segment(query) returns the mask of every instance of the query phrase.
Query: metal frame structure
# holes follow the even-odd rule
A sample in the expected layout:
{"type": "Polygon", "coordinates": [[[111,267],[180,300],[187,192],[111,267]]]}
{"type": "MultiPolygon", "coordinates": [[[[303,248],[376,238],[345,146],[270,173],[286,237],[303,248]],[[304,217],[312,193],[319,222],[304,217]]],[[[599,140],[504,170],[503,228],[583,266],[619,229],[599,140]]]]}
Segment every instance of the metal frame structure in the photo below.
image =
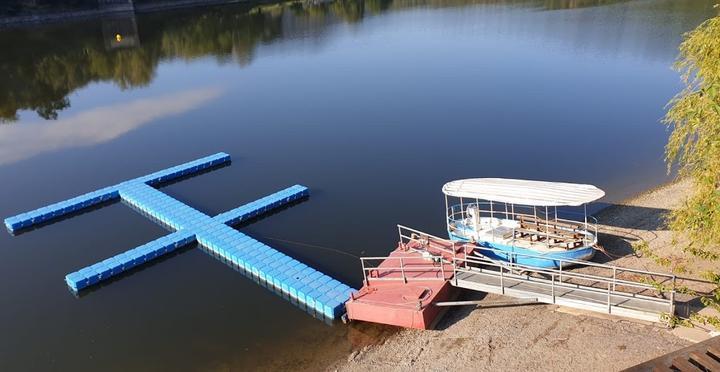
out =
{"type": "MultiPolygon", "coordinates": [[[[475,202],[463,202],[461,197],[461,204],[449,204],[447,195],[445,196],[446,208],[446,222],[449,232],[453,223],[461,222],[467,219],[466,211],[468,207],[474,206],[482,218],[490,218],[491,222],[498,216],[502,216],[501,220],[516,221],[520,218],[531,218],[539,221],[544,220],[546,229],[546,247],[551,248],[549,242],[551,235],[549,231],[551,226],[559,226],[563,229],[581,234],[583,238],[582,241],[584,246],[596,244],[598,231],[596,218],[592,216],[588,216],[586,212],[586,207],[584,213],[568,211],[561,211],[561,213],[567,216],[576,216],[583,219],[579,220],[558,217],[558,208],[554,206],[552,215],[548,207],[545,207],[545,218],[539,217],[537,211],[536,207],[511,204],[508,210],[508,203],[501,203],[505,205],[504,211],[495,211],[493,201],[481,201],[475,198],[475,202]],[[578,228],[572,230],[569,227],[574,225],[578,228]],[[521,212],[524,207],[528,210],[525,213],[521,212]],[[488,206],[485,210],[479,206],[488,206]],[[528,213],[532,207],[532,214],[528,213]]],[[[513,225],[512,229],[513,237],[518,229],[513,225]]]]}
{"type": "Polygon", "coordinates": [[[445,199],[446,226],[450,239],[468,241],[506,251],[513,251],[517,248],[539,253],[552,251],[553,255],[571,258],[588,259],[595,253],[591,248],[597,244],[597,224],[591,224],[587,215],[587,204],[603,197],[605,192],[593,185],[572,183],[500,178],[469,178],[450,181],[443,185],[442,189],[445,199]],[[575,220],[559,217],[558,207],[583,207],[582,219],[575,220]],[[459,203],[450,203],[449,198],[459,199],[459,203]],[[544,211],[543,217],[538,216],[544,211]]]}
{"type": "MultiPolygon", "coordinates": [[[[437,279],[446,278],[446,265],[451,265],[453,278],[449,280],[454,286],[517,297],[533,297],[542,302],[659,322],[661,313],[675,314],[675,275],[565,258],[558,268],[544,268],[491,259],[482,255],[482,252],[506,252],[441,238],[398,224],[400,244],[405,245],[414,241],[414,247],[428,246],[434,242],[433,250],[441,249],[441,254],[426,254],[422,256],[432,263],[426,266],[413,265],[416,270],[434,270],[441,274],[437,279]],[[596,272],[588,273],[563,268],[572,264],[591,268],[596,272]],[[650,280],[671,283],[668,290],[663,290],[649,283],[650,280]],[[481,255],[469,256],[465,247],[470,247],[481,255]],[[655,296],[660,290],[662,297],[655,296]],[[442,250],[442,246],[450,247],[442,250]]],[[[367,282],[367,273],[373,270],[400,270],[400,274],[386,279],[406,282],[414,279],[406,276],[408,268],[400,258],[400,266],[368,267],[365,261],[395,259],[399,257],[362,257],[364,278],[367,282]]],[[[511,253],[518,256],[535,257],[543,256],[521,253],[511,253]]],[[[378,277],[371,280],[383,280],[378,277]]]]}
{"type": "Polygon", "coordinates": [[[401,281],[405,283],[412,281],[446,280],[445,274],[444,264],[450,264],[450,262],[443,260],[442,256],[424,256],[428,258],[433,262],[439,262],[439,265],[406,265],[407,257],[395,257],[391,256],[375,257],[360,257],[363,274],[363,282],[369,284],[368,277],[373,280],[386,281],[401,281]],[[440,276],[433,278],[424,277],[420,278],[408,276],[408,273],[415,272],[427,272],[428,270],[440,272],[440,276]],[[399,266],[386,266],[372,265],[371,262],[386,261],[389,260],[399,262],[399,266]],[[394,275],[398,273],[398,269],[400,276],[394,275]],[[372,276],[374,272],[376,276],[372,276]]]}
{"type": "MultiPolygon", "coordinates": [[[[550,227],[556,227],[562,230],[576,233],[582,236],[582,246],[590,246],[597,243],[598,228],[596,218],[588,215],[586,205],[583,205],[583,213],[561,210],[561,215],[572,216],[577,216],[578,220],[558,217],[558,207],[554,206],[551,214],[549,207],[544,207],[544,218],[538,215],[537,206],[518,205],[510,203],[504,203],[504,210],[495,210],[495,202],[476,199],[472,202],[467,202],[460,198],[458,204],[449,203],[450,197],[445,194],[446,216],[446,224],[448,232],[455,231],[458,222],[464,224],[468,217],[467,212],[467,207],[474,207],[479,214],[478,218],[489,218],[491,225],[495,219],[517,222],[519,218],[529,218],[545,225],[545,243],[547,250],[557,245],[551,243],[551,239],[556,237],[550,233],[550,227]]],[[[514,244],[517,240],[516,234],[519,230],[514,224],[511,228],[513,238],[509,241],[514,244]]],[[[492,242],[496,241],[493,233],[492,242]]],[[[476,233],[479,227],[475,226],[476,233]]]]}

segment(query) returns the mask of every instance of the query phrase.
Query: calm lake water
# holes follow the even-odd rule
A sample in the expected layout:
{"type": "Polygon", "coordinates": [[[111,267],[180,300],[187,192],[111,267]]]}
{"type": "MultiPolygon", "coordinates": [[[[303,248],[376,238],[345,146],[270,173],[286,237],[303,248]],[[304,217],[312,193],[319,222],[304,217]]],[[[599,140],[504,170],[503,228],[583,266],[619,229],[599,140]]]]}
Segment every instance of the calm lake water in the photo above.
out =
{"type": "MultiPolygon", "coordinates": [[[[163,188],[167,193],[209,214],[216,214],[298,182],[312,188],[310,200],[239,229],[351,285],[361,285],[358,255],[383,255],[395,246],[397,222],[440,234],[444,233],[442,183],[457,178],[494,176],[591,183],[608,191],[606,201],[614,202],[667,180],[661,152],[668,133],[659,122],[666,103],[682,86],[671,66],[682,34],[716,13],[713,0],[389,1],[338,1],[319,5],[232,6],[0,31],[0,216],[5,217],[222,150],[234,156],[231,166],[163,188]],[[326,250],[285,241],[301,242],[336,249],[326,250]]],[[[269,368],[315,368],[367,342],[380,328],[364,325],[326,325],[194,247],[75,298],[62,279],[68,273],[161,236],[167,232],[119,202],[107,207],[18,236],[0,235],[0,370],[195,370],[269,368]]]]}

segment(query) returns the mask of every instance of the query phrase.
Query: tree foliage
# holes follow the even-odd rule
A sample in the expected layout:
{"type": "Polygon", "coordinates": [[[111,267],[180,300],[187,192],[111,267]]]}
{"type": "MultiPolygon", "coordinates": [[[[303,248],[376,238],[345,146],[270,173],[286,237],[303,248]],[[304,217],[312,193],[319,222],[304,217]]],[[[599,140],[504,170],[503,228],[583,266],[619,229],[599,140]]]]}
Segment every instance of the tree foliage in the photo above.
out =
{"type": "Polygon", "coordinates": [[[670,102],[671,106],[664,120],[672,130],[666,149],[666,157],[669,167],[677,163],[679,176],[690,178],[694,186],[692,194],[682,207],[672,212],[669,218],[669,225],[672,230],[683,233],[688,239],[686,250],[690,253],[705,259],[716,260],[720,257],[720,16],[703,23],[687,35],[680,46],[680,56],[675,66],[681,72],[686,88],[670,102]]]}
{"type": "MultiPolygon", "coordinates": [[[[664,121],[672,130],[666,149],[666,160],[670,171],[673,164],[677,164],[679,177],[692,179],[693,191],[682,207],[672,212],[668,219],[669,227],[687,239],[686,252],[703,260],[717,261],[720,257],[720,16],[706,21],[686,35],[680,47],[680,55],[675,67],[681,72],[686,88],[672,100],[664,121]]],[[[710,272],[705,274],[706,279],[715,284],[715,290],[700,299],[705,306],[720,311],[720,275],[710,272]]],[[[690,320],[720,328],[720,317],[694,314],[690,320]]]]}

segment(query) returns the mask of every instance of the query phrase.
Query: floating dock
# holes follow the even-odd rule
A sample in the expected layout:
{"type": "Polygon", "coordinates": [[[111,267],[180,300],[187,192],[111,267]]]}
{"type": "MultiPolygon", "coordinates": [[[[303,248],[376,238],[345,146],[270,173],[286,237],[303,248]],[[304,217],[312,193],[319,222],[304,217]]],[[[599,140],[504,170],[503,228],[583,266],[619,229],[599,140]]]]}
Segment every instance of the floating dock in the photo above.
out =
{"type": "MultiPolygon", "coordinates": [[[[440,314],[438,302],[446,301],[451,295],[453,287],[532,300],[541,303],[553,304],[650,321],[660,322],[663,313],[675,314],[675,290],[660,290],[648,282],[650,278],[669,288],[674,288],[675,279],[673,275],[576,260],[559,259],[559,268],[539,267],[492,259],[492,254],[498,254],[497,250],[474,244],[447,240],[398,225],[400,238],[399,246],[387,257],[362,257],[361,261],[364,278],[363,287],[348,300],[346,306],[349,319],[424,329],[432,328],[440,314]],[[573,266],[592,266],[593,273],[567,269],[573,266]]],[[[517,260],[516,256],[528,259],[543,258],[523,253],[513,253],[513,261],[517,260]]]]}
{"type": "Polygon", "coordinates": [[[4,223],[11,234],[106,202],[120,199],[145,215],[175,231],[170,234],[66,275],[65,281],[73,291],[78,291],[101,282],[187,245],[197,242],[215,255],[227,261],[307,307],[333,320],[344,313],[344,304],[354,289],[234,229],[231,225],[242,222],[279,208],[309,195],[307,187],[296,185],[277,192],[224,213],[211,217],[169,196],[153,187],[171,181],[192,175],[230,162],[230,156],[223,152],[170,168],[28,212],[7,218],[4,223]]]}
{"type": "Polygon", "coordinates": [[[448,241],[419,239],[399,243],[398,247],[387,257],[362,257],[361,261],[364,277],[364,285],[357,293],[353,293],[346,305],[348,318],[352,320],[359,320],[418,329],[433,329],[444,310],[435,304],[451,299],[458,291],[450,284],[454,274],[453,257],[464,257],[473,249],[467,246],[454,244],[448,241]]]}

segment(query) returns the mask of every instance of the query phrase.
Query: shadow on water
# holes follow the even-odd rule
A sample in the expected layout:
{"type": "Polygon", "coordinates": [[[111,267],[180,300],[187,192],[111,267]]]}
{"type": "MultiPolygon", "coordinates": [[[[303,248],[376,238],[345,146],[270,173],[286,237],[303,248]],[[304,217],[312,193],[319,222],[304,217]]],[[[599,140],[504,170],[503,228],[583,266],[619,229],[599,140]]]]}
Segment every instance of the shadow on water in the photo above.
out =
{"type": "MultiPolygon", "coordinates": [[[[81,298],[117,281],[143,271],[154,266],[188,251],[194,248],[199,248],[204,252],[252,280],[257,284],[272,291],[276,295],[286,300],[307,313],[329,325],[335,324],[333,320],[326,318],[321,314],[283,293],[276,288],[268,284],[244,269],[221,257],[196,242],[184,246],[168,254],[149,261],[102,282],[78,292],[71,291],[76,297],[81,298]]],[[[252,218],[234,226],[236,228],[247,226],[253,223],[277,214],[283,211],[308,200],[308,197],[303,197],[274,210],[257,217],[252,218]]],[[[159,220],[130,205],[129,206],[145,217],[153,221],[171,231],[175,230],[159,220]]]]}
{"type": "Polygon", "coordinates": [[[339,321],[325,317],[322,313],[318,313],[314,308],[310,308],[284,293],[246,270],[223,258],[197,243],[193,243],[184,246],[170,253],[144,263],[120,274],[77,292],[69,290],[76,298],[81,298],[85,297],[119,281],[149,269],[164,262],[187,252],[193,249],[198,248],[208,255],[217,260],[256,283],[258,285],[269,290],[275,295],[283,299],[307,314],[329,326],[336,325],[339,321]]]}
{"type": "Polygon", "coordinates": [[[161,256],[125,271],[108,279],[91,286],[83,289],[78,292],[73,291],[68,287],[69,292],[73,294],[77,298],[82,298],[102,289],[119,281],[149,269],[164,262],[187,252],[199,246],[197,243],[192,243],[181,247],[168,254],[161,256]]]}
{"type": "Polygon", "coordinates": [[[232,225],[230,225],[234,228],[239,230],[241,228],[246,227],[256,222],[264,220],[269,218],[295,206],[305,202],[309,200],[310,196],[305,196],[298,199],[292,201],[268,212],[263,213],[259,215],[232,225]]]}
{"type": "Polygon", "coordinates": [[[276,287],[261,279],[252,273],[237,265],[215,254],[203,246],[199,246],[202,251],[249,279],[261,287],[266,289],[304,312],[314,318],[323,322],[325,325],[332,326],[339,323],[339,321],[328,318],[322,314],[300,302],[296,299],[291,297],[287,294],[277,289],[276,287]]]}
{"type": "Polygon", "coordinates": [[[59,217],[54,218],[50,220],[35,224],[31,226],[19,229],[12,232],[8,230],[8,233],[13,236],[19,236],[26,233],[43,228],[47,226],[62,222],[75,217],[94,212],[114,204],[120,202],[119,198],[108,200],[89,207],[74,211],[59,217]]]}

